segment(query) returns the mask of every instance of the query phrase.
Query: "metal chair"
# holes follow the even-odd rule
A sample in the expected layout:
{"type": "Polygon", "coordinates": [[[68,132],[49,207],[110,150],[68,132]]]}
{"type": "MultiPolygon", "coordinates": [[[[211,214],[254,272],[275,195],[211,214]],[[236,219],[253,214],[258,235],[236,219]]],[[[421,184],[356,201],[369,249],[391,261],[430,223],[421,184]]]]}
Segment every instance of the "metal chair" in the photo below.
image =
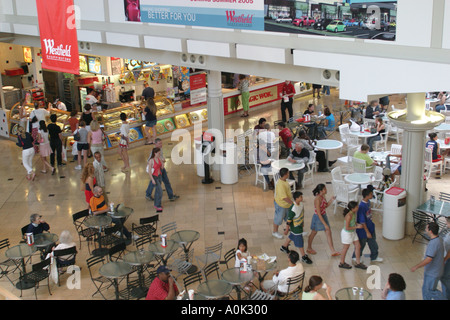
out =
{"type": "MultiPolygon", "coordinates": [[[[52,295],[51,291],[50,290],[49,273],[51,261],[51,258],[49,258],[33,265],[32,266],[32,271],[21,276],[21,280],[32,283],[35,283],[34,289],[35,293],[36,301],[37,299],[37,289],[39,286],[40,282],[46,279],[47,279],[47,285],[49,294],[52,295]]],[[[21,292],[20,297],[22,297],[22,294],[23,290],[21,287],[21,292]]]]}
{"type": "Polygon", "coordinates": [[[122,256],[124,255],[126,249],[126,245],[125,242],[121,242],[111,247],[108,251],[109,261],[113,262],[114,261],[118,261],[122,260],[122,256]]]}
{"type": "Polygon", "coordinates": [[[146,249],[143,247],[147,244],[154,242],[154,238],[151,236],[143,236],[145,237],[140,237],[136,240],[135,241],[135,245],[137,250],[146,249]]]}
{"type": "Polygon", "coordinates": [[[251,294],[250,300],[274,300],[276,295],[274,294],[267,293],[260,290],[255,290],[252,295],[251,294]]]}
{"type": "Polygon", "coordinates": [[[234,248],[232,248],[224,254],[224,261],[223,259],[222,263],[226,264],[227,269],[229,268],[228,264],[231,260],[236,258],[236,249],[234,248]]]}
{"type": "MultiPolygon", "coordinates": [[[[55,257],[56,265],[59,271],[60,268],[64,268],[70,266],[75,265],[76,261],[77,250],[75,246],[66,249],[56,250],[53,251],[53,256],[55,257]]],[[[58,286],[60,286],[60,276],[61,276],[60,272],[58,272],[58,286]]]]}
{"type": "Polygon", "coordinates": [[[213,262],[219,262],[221,258],[222,246],[223,246],[222,242],[215,245],[211,246],[205,248],[205,252],[203,255],[197,256],[196,257],[197,262],[205,267],[209,264],[213,262]]]}
{"type": "Polygon", "coordinates": [[[177,226],[176,222],[171,222],[167,224],[166,224],[161,227],[161,234],[169,234],[169,232],[176,232],[177,228],[177,226]]]}
{"type": "Polygon", "coordinates": [[[159,219],[159,215],[156,215],[151,217],[141,218],[139,221],[139,225],[134,223],[132,223],[132,233],[138,235],[139,235],[139,237],[151,236],[156,237],[157,226],[159,219]]]}
{"type": "Polygon", "coordinates": [[[81,251],[82,238],[84,238],[88,245],[88,250],[90,254],[90,248],[89,243],[93,241],[94,237],[94,236],[98,234],[97,230],[93,228],[85,228],[83,223],[85,220],[89,215],[89,210],[87,209],[76,213],[72,215],[74,225],[76,230],[79,237],[80,245],[80,249],[81,251]]]}
{"type": "Polygon", "coordinates": [[[439,196],[439,200],[442,201],[449,201],[450,203],[450,193],[440,192],[439,196]]]}
{"type": "Polygon", "coordinates": [[[425,213],[418,211],[414,210],[416,211],[413,211],[413,220],[414,228],[416,231],[416,233],[413,238],[413,244],[418,234],[423,240],[427,240],[425,241],[418,241],[424,243],[429,242],[430,238],[426,232],[426,227],[428,223],[433,221],[432,217],[425,213]]]}
{"type": "MultiPolygon", "coordinates": [[[[18,269],[20,272],[20,265],[21,261],[19,260],[7,259],[8,260],[1,261],[0,264],[0,279],[4,277],[5,277],[10,281],[12,285],[14,285],[13,281],[10,279],[9,275],[17,271],[18,269]]],[[[10,246],[9,239],[4,239],[0,241],[0,250],[4,249],[8,250],[10,246]]]]}
{"type": "Polygon", "coordinates": [[[202,274],[199,270],[198,272],[196,272],[186,276],[183,280],[183,284],[186,291],[186,292],[188,291],[188,287],[193,284],[196,283],[200,284],[201,283],[203,279],[202,274]]]}
{"type": "Polygon", "coordinates": [[[297,276],[289,278],[287,280],[288,289],[286,294],[281,294],[278,290],[276,296],[281,300],[289,300],[293,298],[297,300],[299,299],[299,294],[302,292],[303,288],[305,272],[303,272],[303,273],[297,276]],[[295,289],[290,289],[293,288],[295,289]]]}
{"type": "Polygon", "coordinates": [[[104,300],[107,300],[105,296],[103,295],[102,291],[104,291],[108,289],[113,283],[111,280],[101,275],[99,276],[96,275],[96,270],[98,273],[98,269],[103,265],[104,265],[105,259],[102,257],[94,256],[87,259],[87,266],[89,270],[91,280],[96,288],[97,289],[92,296],[93,297],[98,293],[102,296],[104,300]],[[103,286],[108,286],[104,289],[103,286]]]}
{"type": "Polygon", "coordinates": [[[184,274],[188,274],[188,272],[191,268],[193,265],[192,263],[194,255],[194,249],[192,249],[186,254],[184,251],[179,253],[178,258],[177,256],[169,266],[170,269],[175,271],[179,274],[174,278],[177,279],[180,275],[184,274]]]}
{"type": "Polygon", "coordinates": [[[205,281],[207,281],[209,276],[215,272],[217,276],[217,279],[220,279],[219,268],[218,261],[214,262],[213,262],[208,265],[201,271],[203,275],[205,281]]]}
{"type": "Polygon", "coordinates": [[[123,240],[121,237],[122,235],[118,236],[121,231],[122,227],[120,224],[115,224],[115,225],[108,227],[105,228],[104,231],[105,234],[97,239],[97,242],[101,242],[101,246],[104,248],[111,247],[123,240]]]}

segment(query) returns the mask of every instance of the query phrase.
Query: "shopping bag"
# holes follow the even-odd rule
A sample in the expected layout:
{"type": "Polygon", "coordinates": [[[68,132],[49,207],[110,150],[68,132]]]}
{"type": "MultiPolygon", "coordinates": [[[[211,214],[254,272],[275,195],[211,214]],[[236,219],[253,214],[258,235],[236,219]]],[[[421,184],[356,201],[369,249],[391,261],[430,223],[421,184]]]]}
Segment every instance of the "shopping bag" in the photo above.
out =
{"type": "Polygon", "coordinates": [[[63,145],[62,150],[62,160],[65,162],[67,162],[67,151],[65,147],[63,145]]]}
{"type": "Polygon", "coordinates": [[[72,146],[72,155],[74,156],[78,155],[77,144],[76,140],[72,146]]]}
{"type": "Polygon", "coordinates": [[[57,264],[54,257],[52,255],[51,259],[50,270],[50,277],[55,284],[59,283],[58,282],[58,271],[57,264]]]}

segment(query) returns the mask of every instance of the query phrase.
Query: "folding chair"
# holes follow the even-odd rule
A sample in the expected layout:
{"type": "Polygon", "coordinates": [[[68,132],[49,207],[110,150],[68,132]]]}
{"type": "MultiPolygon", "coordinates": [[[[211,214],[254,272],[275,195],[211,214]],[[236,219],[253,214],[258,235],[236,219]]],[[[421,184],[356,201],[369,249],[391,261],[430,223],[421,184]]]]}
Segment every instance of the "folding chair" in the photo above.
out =
{"type": "Polygon", "coordinates": [[[209,264],[215,262],[219,262],[221,258],[222,247],[223,243],[219,243],[215,245],[208,247],[205,248],[205,252],[203,255],[197,256],[196,257],[197,262],[205,267],[209,264]]]}
{"type": "MultiPolygon", "coordinates": [[[[31,283],[35,283],[34,289],[35,293],[36,301],[37,299],[37,288],[39,287],[39,283],[44,280],[47,279],[47,285],[49,294],[52,295],[51,290],[50,292],[49,272],[50,268],[51,258],[50,258],[35,264],[33,265],[32,266],[32,271],[23,275],[21,278],[21,280],[31,283]]],[[[21,292],[20,297],[22,297],[22,293],[23,289],[21,287],[21,292]]]]}
{"type": "MultiPolygon", "coordinates": [[[[59,271],[60,268],[64,268],[73,265],[75,265],[77,252],[76,247],[72,247],[67,249],[55,250],[53,251],[53,255],[56,261],[56,265],[59,271]]],[[[58,286],[60,286],[60,272],[58,272],[58,286]]]]}
{"type": "MultiPolygon", "coordinates": [[[[14,285],[13,281],[10,279],[9,275],[17,271],[18,269],[20,272],[20,268],[21,261],[19,260],[7,259],[8,260],[1,261],[0,264],[0,279],[4,277],[4,276],[10,281],[12,285],[14,285]]],[[[0,241],[0,250],[4,249],[8,250],[10,246],[9,239],[4,239],[0,241]]]]}
{"type": "Polygon", "coordinates": [[[141,218],[139,221],[139,225],[134,223],[132,223],[132,233],[135,234],[139,235],[141,237],[149,236],[156,237],[157,226],[159,219],[159,215],[156,215],[151,217],[141,218]]]}
{"type": "Polygon", "coordinates": [[[413,212],[413,220],[414,228],[416,231],[416,233],[413,238],[413,244],[418,235],[423,239],[427,241],[420,241],[423,242],[427,243],[430,239],[426,232],[426,227],[428,223],[433,221],[432,217],[425,213],[416,210],[414,211],[413,212]]]}
{"type": "Polygon", "coordinates": [[[302,291],[304,282],[305,271],[303,273],[297,276],[289,278],[288,279],[287,281],[288,289],[286,294],[283,294],[280,292],[278,290],[276,296],[281,300],[289,300],[293,298],[297,300],[299,299],[299,296],[302,291]],[[295,289],[290,289],[293,288],[295,289]]]}

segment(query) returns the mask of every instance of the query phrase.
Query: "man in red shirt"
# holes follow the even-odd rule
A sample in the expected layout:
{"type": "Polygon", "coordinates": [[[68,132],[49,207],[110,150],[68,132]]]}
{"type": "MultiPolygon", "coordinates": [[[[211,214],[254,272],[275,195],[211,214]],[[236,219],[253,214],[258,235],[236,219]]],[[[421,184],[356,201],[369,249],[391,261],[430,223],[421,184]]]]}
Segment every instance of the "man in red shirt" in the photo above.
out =
{"type": "Polygon", "coordinates": [[[291,132],[289,128],[286,128],[286,124],[283,122],[279,122],[278,125],[279,132],[279,136],[281,137],[284,144],[287,148],[292,149],[292,143],[293,137],[291,132]]]}
{"type": "Polygon", "coordinates": [[[171,270],[164,266],[160,266],[157,270],[157,275],[150,286],[145,300],[175,300],[179,292],[174,280],[170,275],[171,270]]]}
{"type": "Polygon", "coordinates": [[[288,110],[289,114],[289,119],[293,117],[293,98],[295,94],[295,88],[289,80],[286,80],[284,85],[283,86],[282,91],[281,110],[282,116],[282,120],[283,122],[287,122],[286,115],[286,109],[288,110]]]}

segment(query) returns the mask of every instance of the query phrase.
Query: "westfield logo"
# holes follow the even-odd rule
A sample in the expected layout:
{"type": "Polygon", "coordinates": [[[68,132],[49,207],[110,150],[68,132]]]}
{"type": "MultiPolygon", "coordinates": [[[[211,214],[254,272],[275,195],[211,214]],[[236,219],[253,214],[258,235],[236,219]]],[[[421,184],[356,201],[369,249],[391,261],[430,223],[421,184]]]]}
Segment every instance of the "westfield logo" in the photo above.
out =
{"type": "Polygon", "coordinates": [[[237,16],[235,11],[228,11],[227,9],[226,13],[227,21],[228,23],[243,24],[252,24],[252,21],[253,15],[246,15],[242,14],[237,16]]]}
{"type": "Polygon", "coordinates": [[[47,55],[51,55],[63,57],[71,57],[71,50],[72,46],[68,45],[64,46],[65,45],[61,44],[55,47],[55,43],[53,39],[44,39],[45,48],[46,52],[47,55]]]}

